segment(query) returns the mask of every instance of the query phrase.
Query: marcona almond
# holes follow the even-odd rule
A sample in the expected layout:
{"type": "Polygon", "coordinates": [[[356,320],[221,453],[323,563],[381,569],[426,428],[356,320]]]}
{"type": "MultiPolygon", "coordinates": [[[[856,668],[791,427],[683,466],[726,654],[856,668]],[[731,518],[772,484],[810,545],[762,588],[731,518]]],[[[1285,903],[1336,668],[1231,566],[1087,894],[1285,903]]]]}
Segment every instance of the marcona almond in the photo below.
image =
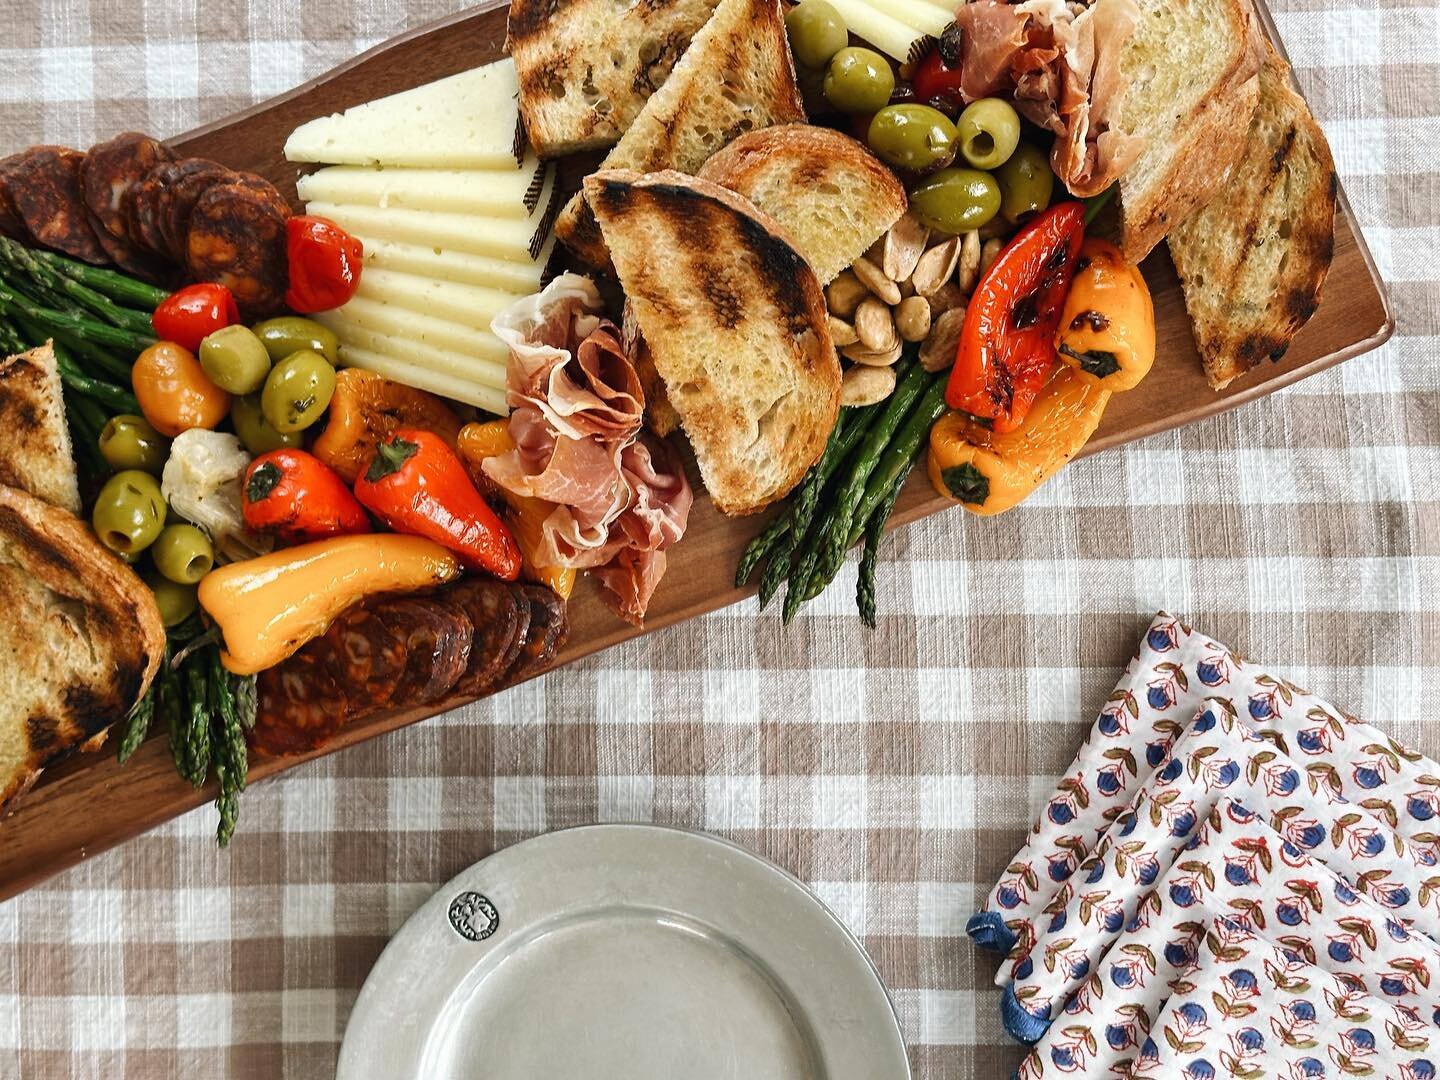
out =
{"type": "Polygon", "coordinates": [[[927,298],[931,309],[932,321],[938,318],[943,312],[956,308],[964,309],[968,300],[968,296],[954,280],[946,282],[927,298]]]}
{"type": "Polygon", "coordinates": [[[929,236],[929,230],[909,213],[905,213],[885,234],[882,261],[882,270],[887,277],[898,283],[909,279],[914,272],[918,262],[925,251],[929,236]]]}
{"type": "Polygon", "coordinates": [[[882,352],[888,350],[898,343],[896,327],[890,308],[876,297],[872,296],[862,301],[855,314],[855,329],[859,340],[869,351],[882,352]]]}
{"type": "Polygon", "coordinates": [[[896,384],[896,373],[892,367],[874,367],[857,365],[846,370],[843,376],[840,397],[840,405],[855,407],[872,405],[884,400],[893,392],[896,384]]]}
{"type": "Polygon", "coordinates": [[[895,326],[902,340],[911,343],[923,341],[928,336],[932,321],[930,304],[923,296],[912,296],[902,301],[895,310],[894,315],[895,326]]]}
{"type": "Polygon", "coordinates": [[[980,274],[984,274],[994,262],[999,255],[1003,247],[1001,239],[993,238],[985,241],[980,258],[980,274]]]}
{"type": "Polygon", "coordinates": [[[958,259],[960,243],[959,238],[953,237],[927,250],[917,262],[911,278],[916,293],[922,296],[930,296],[953,277],[958,259]]]}
{"type": "Polygon", "coordinates": [[[937,372],[952,366],[955,360],[965,316],[964,306],[943,311],[937,318],[920,350],[919,359],[922,366],[926,371],[937,372]]]}
{"type": "Polygon", "coordinates": [[[841,272],[827,288],[826,294],[829,311],[841,319],[851,318],[862,300],[871,292],[850,269],[841,272]]]}
{"type": "Polygon", "coordinates": [[[841,350],[841,355],[856,364],[870,366],[890,366],[897,362],[903,350],[903,344],[897,340],[895,346],[888,350],[872,350],[864,348],[861,344],[848,346],[841,350]]]}
{"type": "Polygon", "coordinates": [[[980,270],[981,252],[982,245],[978,232],[971,231],[964,234],[958,265],[957,280],[959,287],[967,296],[972,293],[977,283],[980,270]]]}
{"type": "Polygon", "coordinates": [[[899,303],[901,299],[898,285],[886,275],[876,264],[865,257],[857,259],[852,268],[856,277],[868,290],[887,304],[892,306],[899,303]]]}
{"type": "Polygon", "coordinates": [[[834,345],[838,348],[857,342],[858,338],[855,327],[831,314],[829,318],[829,327],[834,345]]]}

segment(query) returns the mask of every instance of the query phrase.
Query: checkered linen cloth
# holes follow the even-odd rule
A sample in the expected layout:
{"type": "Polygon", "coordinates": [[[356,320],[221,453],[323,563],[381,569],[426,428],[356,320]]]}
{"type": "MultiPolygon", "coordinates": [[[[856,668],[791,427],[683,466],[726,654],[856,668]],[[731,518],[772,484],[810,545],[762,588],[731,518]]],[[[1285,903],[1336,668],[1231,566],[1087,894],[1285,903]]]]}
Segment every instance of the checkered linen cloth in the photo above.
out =
{"type": "MultiPolygon", "coordinates": [[[[440,883],[495,848],[562,825],[650,819],[716,831],[778,862],[809,883],[863,941],[893,993],[919,1079],[1007,1077],[1021,1057],[999,1027],[994,959],[969,945],[963,926],[1018,845],[1157,609],[1165,608],[1429,754],[1440,753],[1440,730],[1430,719],[1440,679],[1440,0],[1279,0],[1273,5],[1298,76],[1331,141],[1340,173],[1391,292],[1400,328],[1389,346],[1238,411],[1075,464],[1021,509],[988,521],[951,511],[887,541],[880,569],[880,629],[866,633],[853,611],[854,565],[788,629],[749,602],[622,646],[495,698],[297,769],[244,794],[240,832],[228,852],[216,852],[208,806],[0,906],[0,1077],[21,1079],[329,1076],[354,995],[386,940],[440,883]]],[[[258,0],[236,5],[163,0],[2,0],[0,21],[0,153],[45,140],[78,146],[130,127],[170,136],[285,89],[396,33],[454,9],[448,0],[258,0]]]]}

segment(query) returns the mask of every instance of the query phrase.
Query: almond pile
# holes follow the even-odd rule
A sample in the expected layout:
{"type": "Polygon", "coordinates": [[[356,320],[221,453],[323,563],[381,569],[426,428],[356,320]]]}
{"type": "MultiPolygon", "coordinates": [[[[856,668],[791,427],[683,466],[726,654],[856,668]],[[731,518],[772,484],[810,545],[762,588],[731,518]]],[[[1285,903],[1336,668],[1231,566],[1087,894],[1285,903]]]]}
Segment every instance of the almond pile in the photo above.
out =
{"type": "Polygon", "coordinates": [[[920,362],[928,371],[939,371],[953,364],[968,299],[981,275],[998,254],[1002,243],[998,237],[983,240],[980,231],[954,236],[932,232],[907,212],[865,255],[838,276],[826,289],[831,334],[842,359],[849,362],[842,379],[841,405],[855,406],[871,405],[888,397],[896,385],[895,365],[906,343],[921,343],[920,362]]]}

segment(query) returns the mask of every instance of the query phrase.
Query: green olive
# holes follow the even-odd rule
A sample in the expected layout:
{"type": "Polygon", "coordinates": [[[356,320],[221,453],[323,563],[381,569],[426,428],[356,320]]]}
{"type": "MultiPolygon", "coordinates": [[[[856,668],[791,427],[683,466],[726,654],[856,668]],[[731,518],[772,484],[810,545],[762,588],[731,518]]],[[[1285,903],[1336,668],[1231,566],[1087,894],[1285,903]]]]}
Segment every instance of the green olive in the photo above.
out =
{"type": "Polygon", "coordinates": [[[1000,98],[984,98],[971,103],[961,113],[956,123],[960,144],[960,152],[968,163],[976,168],[989,170],[997,168],[1010,158],[1019,143],[1020,133],[1020,120],[1013,106],[1000,98]]]}
{"type": "Polygon", "coordinates": [[[241,325],[230,325],[210,334],[201,341],[198,356],[201,367],[212,382],[227,392],[238,395],[252,393],[262,386],[271,366],[271,358],[265,345],[253,331],[241,325]]]}
{"type": "Polygon", "coordinates": [[[786,14],[785,21],[792,53],[799,64],[812,68],[823,68],[837,52],[848,45],[848,31],[844,19],[828,0],[803,0],[786,14]]]}
{"type": "Polygon", "coordinates": [[[330,329],[313,320],[297,316],[283,316],[264,321],[254,326],[252,330],[265,346],[272,361],[278,363],[299,350],[311,350],[319,353],[333,365],[338,361],[338,339],[330,329]]]}
{"type": "Polygon", "coordinates": [[[150,547],[162,530],[168,508],[158,482],[148,473],[132,469],[118,472],[108,480],[99,493],[92,514],[92,522],[95,532],[103,543],[114,551],[126,554],[136,553],[150,547]]]}
{"type": "Polygon", "coordinates": [[[278,432],[265,417],[261,404],[261,395],[254,394],[233,399],[231,410],[231,419],[236,434],[247,451],[254,456],[281,448],[297,448],[303,445],[303,433],[299,431],[289,432],[278,432]]]}
{"type": "Polygon", "coordinates": [[[266,419],[278,432],[295,432],[305,429],[318,420],[329,404],[336,382],[335,370],[322,355],[312,350],[304,349],[289,356],[274,366],[266,380],[261,396],[261,408],[266,419]]]}
{"type": "Polygon", "coordinates": [[[843,112],[860,114],[877,112],[888,104],[895,87],[894,74],[887,59],[875,51],[860,47],[846,47],[837,52],[829,63],[823,86],[825,96],[836,109],[843,112]]]}
{"type": "Polygon", "coordinates": [[[197,585],[177,583],[156,573],[147,573],[144,578],[153,593],[160,612],[163,625],[168,628],[174,627],[185,621],[198,607],[197,585]]]}
{"type": "Polygon", "coordinates": [[[1018,224],[1049,206],[1053,193],[1055,179],[1046,154],[1032,143],[1022,143],[1011,157],[996,171],[995,176],[1001,192],[1001,212],[1008,221],[1018,224]]]}
{"type": "Polygon", "coordinates": [[[214,566],[214,550],[210,540],[200,529],[190,524],[173,524],[165,527],[150,548],[151,559],[159,573],[171,581],[181,584],[196,584],[214,566]]]}
{"type": "Polygon", "coordinates": [[[929,172],[949,165],[956,155],[956,128],[942,112],[927,105],[901,104],[888,106],[876,113],[869,126],[867,140],[870,147],[880,158],[893,167],[917,173],[929,172]]]}
{"type": "Polygon", "coordinates": [[[918,219],[932,229],[956,235],[977,229],[990,221],[999,210],[1001,198],[995,179],[988,173],[966,168],[947,168],[926,177],[913,188],[910,194],[910,207],[918,219]]]}
{"type": "Polygon", "coordinates": [[[99,451],[113,470],[135,469],[158,475],[162,470],[168,455],[169,444],[144,417],[134,414],[122,414],[111,417],[104,426],[98,440],[99,451]]]}

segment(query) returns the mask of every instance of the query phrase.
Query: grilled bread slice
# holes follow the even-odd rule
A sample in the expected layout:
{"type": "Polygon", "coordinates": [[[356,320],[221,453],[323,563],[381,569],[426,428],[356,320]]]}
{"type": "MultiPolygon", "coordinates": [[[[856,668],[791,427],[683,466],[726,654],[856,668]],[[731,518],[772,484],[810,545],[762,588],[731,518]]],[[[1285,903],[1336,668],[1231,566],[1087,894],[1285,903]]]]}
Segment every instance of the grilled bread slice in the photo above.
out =
{"type": "Polygon", "coordinates": [[[836,131],[804,124],[784,124],[745,134],[709,158],[698,175],[742,195],[783,225],[798,248],[813,267],[822,285],[827,284],[859,257],[903,215],[907,207],[906,191],[894,174],[856,140],[836,131]]]}
{"type": "Polygon", "coordinates": [[[1272,53],[1259,75],[1260,103],[1249,128],[1249,143],[1244,157],[1212,204],[1183,221],[1167,239],[1180,279],[1206,376],[1216,390],[1266,359],[1277,360],[1314,311],[1332,259],[1338,181],[1326,139],[1301,96],[1293,89],[1288,64],[1272,53]]]}
{"type": "Polygon", "coordinates": [[[101,544],[79,518],[15,487],[0,486],[0,605],[6,613],[0,632],[5,663],[0,666],[0,808],[29,787],[45,767],[77,748],[97,748],[111,723],[121,719],[147,689],[164,654],[165,634],[153,595],[136,574],[101,544]]]}
{"type": "MultiPolygon", "coordinates": [[[[697,34],[664,86],[654,94],[602,163],[601,169],[629,169],[644,173],[670,169],[694,175],[717,150],[747,131],[806,119],[787,38],[780,0],[721,0],[713,16],[697,34]]],[[[562,212],[556,226],[557,236],[576,254],[596,268],[610,269],[610,261],[593,215],[578,193],[562,212]]]]}
{"type": "Polygon", "coordinates": [[[5,432],[0,444],[0,484],[16,487],[77,515],[81,508],[76,466],[63,403],[61,384],[53,348],[48,344],[0,361],[0,431],[5,432]]]}
{"type": "Polygon", "coordinates": [[[543,159],[614,146],[649,98],[665,81],[694,36],[714,12],[715,0],[666,0],[662,2],[631,3],[626,0],[510,0],[506,48],[516,64],[519,83],[519,107],[531,145],[543,159]]]}
{"type": "Polygon", "coordinates": [[[645,175],[613,169],[587,177],[583,190],[597,217],[623,287],[669,401],[693,447],[703,480],[717,507],[725,514],[753,513],[789,492],[821,453],[838,414],[840,372],[818,278],[779,225],[745,199],[714,184],[672,171],[645,175]]]}
{"type": "Polygon", "coordinates": [[[1121,51],[1121,70],[1127,84],[1116,114],[1117,127],[1144,140],[1142,153],[1120,178],[1121,246],[1129,262],[1138,264],[1175,225],[1206,204],[1221,187],[1244,150],[1246,130],[1259,93],[1254,78],[1263,59],[1258,24],[1249,0],[1138,0],[1142,17],[1121,51]]]}
{"type": "Polygon", "coordinates": [[[650,430],[662,437],[667,437],[680,428],[680,418],[667,398],[665,386],[656,369],[649,347],[640,331],[633,304],[628,299],[624,302],[622,321],[622,344],[627,355],[631,357],[645,397],[645,421],[650,430]]]}

